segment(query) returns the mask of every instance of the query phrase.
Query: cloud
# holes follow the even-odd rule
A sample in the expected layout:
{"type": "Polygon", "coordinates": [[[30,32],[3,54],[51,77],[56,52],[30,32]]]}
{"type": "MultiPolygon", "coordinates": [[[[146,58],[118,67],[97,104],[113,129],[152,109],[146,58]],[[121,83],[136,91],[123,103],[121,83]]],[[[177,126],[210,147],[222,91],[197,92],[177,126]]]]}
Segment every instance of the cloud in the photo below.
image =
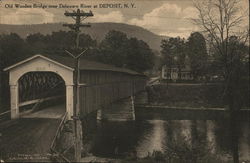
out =
{"type": "Polygon", "coordinates": [[[178,31],[176,32],[164,32],[160,34],[160,35],[172,37],[189,38],[188,37],[190,36],[190,32],[186,32],[184,31],[182,32],[178,31]]]}
{"type": "Polygon", "coordinates": [[[181,12],[181,8],[174,4],[170,4],[166,3],[161,6],[152,10],[151,12],[145,14],[142,18],[143,19],[134,18],[129,21],[129,23],[136,25],[142,26],[153,27],[161,25],[163,22],[165,20],[161,18],[172,16],[170,17],[179,17],[179,16],[181,12]]]}
{"type": "Polygon", "coordinates": [[[131,24],[141,26],[148,29],[160,34],[167,35],[174,37],[179,36],[185,36],[185,37],[191,33],[194,29],[197,29],[192,23],[190,18],[196,18],[198,15],[195,8],[191,7],[182,8],[176,4],[166,3],[165,3],[159,7],[154,9],[148,13],[144,14],[142,18],[134,18],[127,21],[131,24]]]}
{"type": "Polygon", "coordinates": [[[178,29],[171,31],[163,32],[159,35],[166,35],[172,37],[176,37],[178,36],[182,38],[188,38],[192,32],[199,31],[199,28],[196,26],[192,26],[194,27],[184,27],[176,28],[178,29]]]}
{"type": "Polygon", "coordinates": [[[113,11],[111,12],[110,12],[106,14],[95,13],[95,15],[92,20],[94,22],[114,22],[119,23],[124,22],[124,18],[123,14],[119,11],[113,11]]]}
{"type": "Polygon", "coordinates": [[[199,13],[198,12],[196,8],[192,7],[189,7],[185,8],[182,12],[182,14],[183,18],[190,18],[194,19],[198,18],[199,13]]]}
{"type": "Polygon", "coordinates": [[[54,14],[46,11],[47,10],[41,9],[37,9],[31,8],[33,9],[23,8],[19,8],[21,9],[16,9],[16,11],[8,13],[9,14],[1,14],[1,20],[0,20],[2,24],[34,24],[45,23],[49,23],[54,22],[54,14]]]}

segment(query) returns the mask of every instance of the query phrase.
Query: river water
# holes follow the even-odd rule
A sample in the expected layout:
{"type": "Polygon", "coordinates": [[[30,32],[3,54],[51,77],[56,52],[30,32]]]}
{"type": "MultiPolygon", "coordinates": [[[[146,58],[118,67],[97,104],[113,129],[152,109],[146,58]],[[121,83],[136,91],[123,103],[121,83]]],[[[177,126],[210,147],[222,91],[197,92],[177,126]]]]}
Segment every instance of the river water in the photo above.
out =
{"type": "Polygon", "coordinates": [[[232,133],[229,121],[225,120],[146,120],[139,120],[141,121],[127,122],[99,122],[90,128],[91,132],[91,151],[94,155],[102,157],[119,158],[127,157],[129,155],[136,155],[136,157],[141,158],[151,155],[155,151],[180,156],[187,154],[191,155],[194,151],[201,156],[209,155],[219,157],[223,160],[232,160],[232,151],[236,150],[232,148],[232,135],[238,139],[233,139],[238,146],[237,150],[239,154],[240,160],[250,161],[250,120],[243,120],[237,123],[236,132],[232,133]]]}

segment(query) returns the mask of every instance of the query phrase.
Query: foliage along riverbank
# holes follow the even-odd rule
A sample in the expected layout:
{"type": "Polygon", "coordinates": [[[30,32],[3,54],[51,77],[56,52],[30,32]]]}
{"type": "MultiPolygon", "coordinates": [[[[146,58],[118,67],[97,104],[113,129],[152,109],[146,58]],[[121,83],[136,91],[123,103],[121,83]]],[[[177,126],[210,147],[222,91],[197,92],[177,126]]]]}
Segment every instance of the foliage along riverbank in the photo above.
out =
{"type": "MultiPolygon", "coordinates": [[[[152,104],[171,106],[180,107],[199,107],[212,108],[219,107],[223,108],[227,106],[227,104],[226,100],[224,96],[224,88],[222,83],[209,83],[205,84],[201,83],[192,84],[178,83],[180,84],[172,83],[160,83],[162,84],[153,85],[147,88],[148,91],[149,101],[152,104]]],[[[243,108],[249,108],[249,93],[247,89],[242,92],[242,100],[243,108]]]]}

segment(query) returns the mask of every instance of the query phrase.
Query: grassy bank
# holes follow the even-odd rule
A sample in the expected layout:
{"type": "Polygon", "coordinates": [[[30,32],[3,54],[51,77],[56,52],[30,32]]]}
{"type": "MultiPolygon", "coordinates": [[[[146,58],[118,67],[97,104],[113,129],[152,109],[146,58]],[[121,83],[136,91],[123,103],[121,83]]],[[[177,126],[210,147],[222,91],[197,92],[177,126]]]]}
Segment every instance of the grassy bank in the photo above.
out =
{"type": "Polygon", "coordinates": [[[225,107],[225,104],[224,89],[222,84],[199,84],[181,83],[177,84],[173,83],[168,84],[164,83],[162,84],[154,85],[149,88],[148,88],[150,103],[154,104],[155,103],[169,106],[192,107],[225,107]]]}

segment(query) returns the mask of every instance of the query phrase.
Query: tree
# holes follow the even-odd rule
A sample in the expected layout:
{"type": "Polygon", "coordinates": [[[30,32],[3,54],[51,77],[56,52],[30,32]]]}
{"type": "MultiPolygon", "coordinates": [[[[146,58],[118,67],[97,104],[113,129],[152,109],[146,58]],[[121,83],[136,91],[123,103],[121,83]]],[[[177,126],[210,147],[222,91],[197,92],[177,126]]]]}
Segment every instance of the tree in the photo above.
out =
{"type": "MultiPolygon", "coordinates": [[[[235,36],[236,32],[241,28],[242,23],[244,19],[244,16],[239,14],[239,12],[241,9],[239,6],[239,0],[206,0],[204,1],[198,1],[194,4],[199,14],[199,18],[194,20],[195,23],[200,26],[209,37],[210,38],[209,42],[214,49],[216,54],[221,56],[224,60],[223,71],[223,75],[227,81],[230,75],[230,65],[231,59],[229,56],[229,39],[231,36],[235,36]]],[[[247,29],[245,34],[241,34],[237,36],[239,41],[245,43],[248,39],[248,35],[249,29],[247,29]]]]}
{"type": "Polygon", "coordinates": [[[161,49],[162,47],[161,53],[163,56],[163,61],[164,59],[163,64],[164,64],[168,67],[171,68],[173,67],[175,63],[174,60],[174,51],[172,50],[174,45],[172,44],[173,40],[173,38],[168,39],[170,40],[164,39],[166,40],[162,40],[161,45],[161,49]]]}
{"type": "Polygon", "coordinates": [[[8,35],[1,35],[0,38],[0,85],[0,98],[1,98],[0,102],[2,102],[2,105],[9,105],[9,89],[8,85],[9,85],[8,81],[8,77],[7,73],[4,72],[3,69],[9,66],[26,57],[32,54],[31,53],[31,52],[24,40],[20,38],[17,34],[12,33],[8,35]]]}
{"type": "Polygon", "coordinates": [[[8,35],[4,35],[0,36],[0,47],[1,51],[0,56],[0,68],[1,70],[6,67],[30,55],[31,53],[31,52],[28,47],[28,46],[23,39],[18,36],[17,34],[12,33],[8,35]]]}
{"type": "MultiPolygon", "coordinates": [[[[64,54],[65,50],[68,50],[73,51],[75,44],[75,33],[71,31],[65,32],[67,31],[57,31],[59,32],[54,32],[50,35],[45,36],[38,33],[30,35],[26,38],[26,40],[29,44],[34,53],[42,53],[55,55],[60,55],[64,54]]],[[[95,47],[97,43],[96,44],[96,40],[93,40],[89,35],[81,33],[79,39],[79,46],[82,50],[83,49],[90,47],[95,47]]]]}
{"type": "MultiPolygon", "coordinates": [[[[217,52],[222,55],[227,55],[229,38],[235,35],[238,30],[242,28],[242,23],[244,19],[244,15],[242,15],[238,12],[242,9],[239,6],[240,0],[209,0],[199,1],[197,0],[194,4],[195,8],[198,10],[198,14],[199,18],[193,20],[196,24],[200,26],[204,31],[211,39],[210,43],[217,52]]],[[[249,29],[246,29],[246,30],[245,34],[242,34],[238,35],[240,40],[244,40],[245,43],[248,39],[248,35],[249,29]]]]}
{"type": "Polygon", "coordinates": [[[140,72],[144,72],[146,70],[152,69],[152,68],[154,64],[154,54],[148,45],[148,44],[141,40],[139,40],[136,38],[130,38],[128,41],[128,52],[126,55],[126,67],[133,70],[140,72]]]}
{"type": "MultiPolygon", "coordinates": [[[[229,66],[230,77],[228,81],[227,82],[227,87],[228,91],[230,91],[228,96],[232,99],[234,100],[229,100],[229,105],[233,108],[235,109],[240,108],[245,104],[246,107],[246,101],[249,102],[249,46],[248,46],[241,42],[239,40],[236,36],[231,36],[229,39],[228,46],[229,44],[228,52],[228,56],[230,61],[229,66]]],[[[226,58],[220,58],[219,62],[223,62],[226,58]]]]}
{"type": "Polygon", "coordinates": [[[221,73],[225,80],[224,84],[225,88],[225,95],[226,99],[230,102],[229,106],[230,110],[241,109],[233,104],[231,103],[239,103],[239,97],[232,96],[237,89],[234,85],[237,85],[237,83],[240,83],[241,78],[233,72],[239,71],[239,66],[235,66],[238,65],[233,63],[237,61],[238,55],[235,51],[231,52],[230,48],[237,48],[230,40],[233,36],[237,36],[237,42],[241,42],[243,44],[247,43],[249,28],[244,34],[240,33],[241,34],[236,35],[238,30],[242,28],[242,23],[244,19],[244,15],[240,14],[241,9],[239,6],[240,0],[205,0],[203,1],[198,1],[194,4],[197,10],[198,10],[198,14],[199,18],[194,20],[195,23],[200,26],[209,37],[210,39],[209,43],[211,44],[214,50],[213,50],[216,55],[215,59],[220,59],[216,61],[221,69],[221,73]]]}
{"type": "MultiPolygon", "coordinates": [[[[225,86],[224,96],[228,104],[230,112],[230,124],[232,132],[232,148],[234,163],[239,163],[238,144],[236,143],[238,140],[236,132],[237,128],[237,121],[235,117],[237,110],[240,110],[242,106],[241,103],[242,98],[240,90],[242,90],[240,87],[242,82],[243,82],[241,74],[242,64],[239,51],[240,51],[238,44],[239,42],[243,44],[247,43],[249,32],[249,25],[247,26],[248,28],[244,34],[237,34],[236,32],[240,29],[242,29],[242,24],[244,17],[240,12],[241,8],[239,6],[240,0],[206,0],[202,1],[198,1],[194,4],[198,12],[199,18],[193,21],[198,25],[199,25],[210,38],[210,43],[214,49],[214,53],[218,55],[222,62],[219,62],[222,69],[222,74],[224,78],[224,88],[225,86]],[[232,36],[236,36],[236,41],[231,40],[232,36]],[[231,48],[236,49],[231,51],[231,48]]],[[[249,86],[245,88],[249,90],[249,86]]]]}
{"type": "Polygon", "coordinates": [[[205,75],[207,70],[207,62],[208,58],[205,39],[202,34],[198,32],[193,32],[188,39],[187,46],[188,50],[188,54],[187,52],[190,61],[191,71],[195,79],[197,79],[197,77],[200,77],[205,75]]]}
{"type": "Polygon", "coordinates": [[[178,38],[171,38],[164,40],[162,40],[161,47],[162,48],[161,52],[163,56],[164,60],[164,65],[165,63],[167,67],[171,68],[175,66],[179,69],[180,72],[181,68],[185,67],[185,63],[186,51],[185,53],[186,49],[185,40],[180,38],[181,37],[176,37],[178,38]]]}
{"type": "Polygon", "coordinates": [[[123,67],[125,66],[125,62],[127,51],[128,39],[125,33],[123,33],[119,31],[112,30],[107,33],[104,39],[101,43],[100,46],[100,57],[102,58],[101,60],[105,63],[114,65],[119,67],[123,67]]]}
{"type": "Polygon", "coordinates": [[[100,61],[105,63],[114,65],[118,67],[122,67],[131,69],[140,72],[144,72],[144,71],[152,68],[153,66],[153,58],[154,56],[152,51],[148,45],[143,41],[136,38],[131,38],[129,39],[126,34],[119,31],[112,30],[106,34],[106,36],[102,42],[100,44],[99,56],[96,58],[100,58],[100,61]]]}
{"type": "Polygon", "coordinates": [[[36,34],[31,34],[26,37],[26,41],[28,44],[29,46],[30,44],[30,48],[33,52],[34,53],[46,53],[46,49],[48,48],[48,42],[46,40],[46,36],[43,35],[39,33],[34,33],[36,34]]]}

